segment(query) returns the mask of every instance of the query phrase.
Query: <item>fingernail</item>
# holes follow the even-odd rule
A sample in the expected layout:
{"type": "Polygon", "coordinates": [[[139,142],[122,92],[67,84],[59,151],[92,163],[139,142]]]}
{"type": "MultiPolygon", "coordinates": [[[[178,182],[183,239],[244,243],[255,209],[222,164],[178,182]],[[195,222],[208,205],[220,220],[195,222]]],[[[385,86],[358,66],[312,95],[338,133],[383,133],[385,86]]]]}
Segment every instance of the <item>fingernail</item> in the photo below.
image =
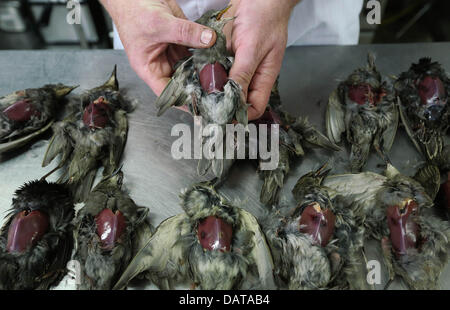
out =
{"type": "Polygon", "coordinates": [[[208,45],[210,42],[213,36],[213,31],[209,29],[204,29],[201,34],[201,36],[200,40],[202,44],[208,45]]]}

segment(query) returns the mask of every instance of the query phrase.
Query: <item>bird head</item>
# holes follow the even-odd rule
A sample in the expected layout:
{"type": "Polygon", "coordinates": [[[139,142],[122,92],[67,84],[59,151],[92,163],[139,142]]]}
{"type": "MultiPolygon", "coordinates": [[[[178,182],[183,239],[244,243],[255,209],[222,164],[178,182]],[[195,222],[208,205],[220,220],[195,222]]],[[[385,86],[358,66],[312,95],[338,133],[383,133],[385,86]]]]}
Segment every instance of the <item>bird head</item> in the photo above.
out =
{"type": "Polygon", "coordinates": [[[228,18],[224,18],[223,15],[230,9],[231,5],[230,5],[225,8],[221,10],[217,11],[211,10],[207,12],[199,18],[196,22],[203,25],[211,28],[217,32],[222,32],[223,28],[227,22],[228,22],[234,19],[234,17],[228,18]]]}
{"type": "Polygon", "coordinates": [[[212,29],[216,32],[217,36],[216,42],[212,47],[220,51],[226,51],[226,38],[223,32],[223,28],[228,22],[233,20],[235,17],[227,18],[222,17],[229,9],[232,6],[230,5],[225,8],[221,10],[217,11],[211,10],[207,12],[199,18],[196,22],[212,29]]]}

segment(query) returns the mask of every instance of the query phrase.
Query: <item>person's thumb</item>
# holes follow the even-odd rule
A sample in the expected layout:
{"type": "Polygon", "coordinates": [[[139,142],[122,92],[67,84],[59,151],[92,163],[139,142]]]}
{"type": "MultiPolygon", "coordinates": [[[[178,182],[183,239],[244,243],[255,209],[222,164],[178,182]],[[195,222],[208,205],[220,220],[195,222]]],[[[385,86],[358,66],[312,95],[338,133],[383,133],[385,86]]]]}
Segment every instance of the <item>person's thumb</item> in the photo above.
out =
{"type": "Polygon", "coordinates": [[[197,23],[183,19],[179,18],[171,18],[169,22],[165,25],[164,30],[160,34],[160,41],[166,43],[171,43],[185,46],[195,48],[206,48],[210,47],[215,43],[216,39],[216,33],[211,29],[207,27],[197,23]]]}

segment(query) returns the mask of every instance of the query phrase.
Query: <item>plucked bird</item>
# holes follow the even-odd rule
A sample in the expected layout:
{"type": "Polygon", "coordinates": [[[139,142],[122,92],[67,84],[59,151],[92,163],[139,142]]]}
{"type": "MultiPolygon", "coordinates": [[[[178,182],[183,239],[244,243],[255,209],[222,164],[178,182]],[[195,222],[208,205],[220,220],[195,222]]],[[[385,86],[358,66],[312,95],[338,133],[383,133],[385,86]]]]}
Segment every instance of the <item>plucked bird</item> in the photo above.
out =
{"type": "Polygon", "coordinates": [[[144,230],[143,225],[150,225],[147,221],[148,207],[138,207],[128,194],[122,190],[123,172],[117,172],[113,175],[104,178],[93,190],[88,197],[83,208],[78,211],[74,221],[75,253],[73,258],[79,262],[81,267],[81,278],[77,289],[99,289],[104,290],[111,289],[127,266],[137,249],[139,236],[138,232],[144,230]]]}
{"type": "MultiPolygon", "coordinates": [[[[222,30],[225,24],[233,19],[222,17],[229,7],[219,11],[208,11],[195,22],[209,27],[215,31],[217,35],[216,43],[211,47],[204,49],[194,49],[192,56],[179,62],[171,79],[155,103],[158,110],[158,116],[162,115],[169,107],[187,105],[193,116],[201,116],[203,128],[202,145],[206,146],[211,144],[213,148],[223,144],[223,140],[216,135],[219,127],[224,134],[225,125],[231,123],[234,119],[245,126],[248,122],[247,107],[241,86],[229,78],[229,71],[233,63],[233,58],[228,55],[226,44],[226,38],[222,30]]],[[[218,178],[224,171],[224,160],[218,158],[208,159],[204,157],[199,161],[198,168],[199,174],[203,174],[211,169],[218,178]]]]}
{"type": "Polygon", "coordinates": [[[372,145],[384,161],[388,161],[387,155],[393,143],[396,133],[399,119],[394,89],[391,81],[380,74],[376,68],[374,56],[369,54],[367,67],[356,69],[345,81],[341,82],[336,90],[330,95],[326,113],[326,125],[327,135],[333,143],[341,143],[343,133],[348,143],[351,147],[350,160],[351,172],[359,172],[364,167],[368,159],[372,145]]]}
{"type": "Polygon", "coordinates": [[[16,290],[33,289],[47,289],[59,282],[66,272],[66,265],[72,254],[73,243],[71,222],[74,214],[73,207],[74,207],[69,190],[64,185],[42,181],[32,181],[25,184],[16,191],[12,203],[12,207],[0,234],[0,289],[16,290]]]}
{"type": "Polygon", "coordinates": [[[57,182],[68,182],[73,191],[75,202],[85,201],[91,189],[99,166],[104,166],[103,176],[107,176],[118,169],[127,138],[128,124],[127,114],[130,110],[130,105],[122,96],[119,91],[119,86],[116,74],[116,67],[112,74],[105,84],[90,90],[81,95],[81,106],[65,119],[53,125],[54,134],[49,144],[43,160],[43,167],[47,166],[51,161],[59,155],[58,165],[50,173],[63,168],[63,173],[57,182]]]}
{"type": "Polygon", "coordinates": [[[143,272],[147,271],[147,277],[161,289],[173,288],[175,284],[190,282],[191,286],[203,289],[239,289],[243,285],[243,281],[255,274],[259,288],[274,288],[273,275],[273,265],[270,253],[263,234],[255,217],[246,211],[233,205],[217,192],[207,182],[190,188],[181,195],[181,203],[185,212],[167,219],[160,224],[153,235],[133,259],[115,286],[116,289],[124,288],[131,279],[143,272]]]}
{"type": "Polygon", "coordinates": [[[369,172],[331,176],[325,179],[324,185],[337,191],[349,201],[349,205],[358,221],[365,226],[366,237],[372,237],[379,241],[390,282],[398,274],[411,289],[435,289],[442,270],[447,263],[450,237],[450,226],[448,222],[440,219],[435,213],[433,206],[433,200],[439,186],[440,175],[437,167],[428,165],[421,168],[413,178],[401,174],[389,163],[384,175],[369,172]]]}
{"type": "Polygon", "coordinates": [[[0,98],[0,154],[6,152],[10,151],[25,145],[50,128],[53,123],[56,112],[62,106],[61,102],[64,97],[72,91],[75,87],[66,86],[62,84],[46,85],[41,88],[20,90],[0,98]]]}
{"type": "Polygon", "coordinates": [[[354,288],[356,281],[361,281],[358,277],[361,269],[358,261],[363,245],[363,227],[358,227],[353,217],[353,212],[339,196],[333,190],[322,185],[323,180],[329,171],[324,171],[325,165],[316,171],[308,173],[299,179],[292,192],[297,202],[296,206],[288,206],[278,207],[269,212],[261,222],[273,255],[276,277],[280,286],[295,289],[354,288]]]}
{"type": "Polygon", "coordinates": [[[450,79],[443,68],[438,62],[434,62],[429,58],[421,58],[418,63],[412,64],[409,70],[401,74],[394,85],[400,99],[400,114],[402,122],[409,136],[418,150],[426,159],[445,171],[450,171],[450,145],[445,143],[445,137],[448,133],[450,126],[450,110],[448,101],[448,97],[450,93],[450,79]]]}

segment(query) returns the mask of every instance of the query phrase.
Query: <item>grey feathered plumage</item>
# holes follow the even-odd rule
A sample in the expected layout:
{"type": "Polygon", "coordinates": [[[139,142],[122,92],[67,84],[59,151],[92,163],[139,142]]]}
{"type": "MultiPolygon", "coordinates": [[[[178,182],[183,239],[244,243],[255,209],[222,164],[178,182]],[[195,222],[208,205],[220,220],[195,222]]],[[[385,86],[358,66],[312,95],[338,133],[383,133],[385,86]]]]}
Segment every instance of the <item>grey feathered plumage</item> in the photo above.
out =
{"type": "Polygon", "coordinates": [[[75,88],[61,84],[51,85],[46,85],[40,88],[20,90],[0,98],[0,154],[20,147],[28,143],[51,127],[56,113],[62,105],[61,100],[75,88]],[[14,112],[7,110],[24,103],[26,107],[20,108],[16,108],[14,112]],[[9,112],[16,116],[12,119],[8,117],[9,112]],[[24,116],[29,113],[28,117],[24,116]]]}
{"type": "MultiPolygon", "coordinates": [[[[225,134],[225,125],[230,123],[235,119],[246,127],[248,121],[247,108],[241,86],[228,77],[222,91],[215,91],[211,93],[202,88],[200,81],[200,73],[205,65],[219,63],[228,74],[234,59],[228,55],[226,44],[226,38],[223,32],[223,26],[234,18],[221,18],[225,10],[209,11],[195,22],[209,27],[215,31],[217,36],[215,44],[211,48],[193,50],[193,56],[183,60],[178,63],[171,79],[155,103],[158,110],[158,116],[163,114],[169,107],[187,105],[193,116],[201,116],[203,128],[210,124],[217,125],[225,134]]],[[[198,162],[198,174],[203,175],[211,169],[215,176],[220,177],[226,172],[224,160],[218,158],[210,159],[204,158],[198,162]]],[[[202,137],[202,146],[206,146],[214,141],[215,132],[213,127],[209,126],[212,130],[202,137]]],[[[218,142],[223,144],[223,148],[226,149],[225,142],[219,139],[218,142]]]]}
{"type": "Polygon", "coordinates": [[[408,134],[418,151],[429,161],[445,171],[450,171],[450,145],[445,144],[445,137],[448,133],[450,126],[450,111],[448,99],[450,94],[450,79],[443,68],[438,62],[434,62],[429,58],[421,58],[418,63],[412,64],[409,70],[401,74],[395,83],[395,88],[400,99],[400,114],[402,122],[408,134]],[[421,100],[420,92],[420,82],[427,77],[440,79],[443,87],[443,96],[438,96],[434,98],[434,102],[426,104],[421,100]]]}
{"type": "Polygon", "coordinates": [[[42,165],[45,167],[59,155],[59,160],[56,169],[64,168],[58,182],[68,182],[73,191],[75,201],[80,202],[86,199],[92,187],[99,166],[104,166],[103,176],[107,176],[118,169],[127,138],[128,128],[127,112],[131,110],[130,104],[120,94],[115,68],[111,76],[106,83],[82,94],[80,98],[81,104],[79,108],[65,119],[53,125],[54,134],[47,148],[42,165]],[[103,128],[90,128],[83,121],[85,109],[99,98],[104,98],[109,109],[106,115],[107,123],[103,128]]]}
{"type": "MultiPolygon", "coordinates": [[[[121,189],[123,176],[122,172],[119,172],[114,175],[107,177],[98,184],[89,195],[85,203],[83,208],[79,210],[74,221],[75,253],[73,258],[81,263],[81,284],[76,288],[81,289],[99,289],[104,290],[111,289],[126,267],[135,253],[139,250],[134,246],[138,245],[138,239],[144,237],[139,235],[138,231],[144,229],[140,226],[149,225],[146,219],[149,209],[145,207],[138,207],[128,194],[121,189]],[[111,249],[106,248],[102,245],[101,238],[97,232],[96,216],[106,208],[110,209],[113,213],[120,211],[124,216],[126,227],[124,231],[111,249]]],[[[145,238],[150,238],[152,233],[146,233],[145,238]]]]}
{"type": "Polygon", "coordinates": [[[15,192],[15,196],[12,203],[12,207],[0,234],[0,289],[16,290],[33,289],[48,289],[59,282],[66,272],[66,265],[71,256],[73,245],[71,222],[74,214],[73,203],[70,193],[64,185],[50,183],[43,181],[32,181],[25,184],[15,192]],[[48,215],[49,223],[48,230],[35,244],[30,246],[23,252],[9,252],[7,248],[8,230],[15,216],[22,211],[29,212],[36,210],[48,215]]]}
{"type": "Polygon", "coordinates": [[[433,184],[439,185],[439,172],[436,166],[426,166],[412,178],[402,175],[393,166],[389,165],[384,175],[368,172],[363,173],[331,176],[325,179],[324,185],[334,189],[347,199],[358,221],[364,224],[367,238],[372,237],[380,241],[382,251],[389,274],[389,279],[393,279],[395,275],[400,275],[411,289],[436,289],[440,273],[447,262],[450,236],[450,226],[448,222],[442,220],[433,212],[433,200],[437,190],[429,186],[433,184]],[[405,255],[396,255],[389,238],[390,230],[387,220],[387,208],[391,206],[399,206],[409,198],[417,204],[417,213],[411,214],[412,222],[419,226],[418,235],[413,237],[419,242],[417,248],[409,248],[405,255]],[[422,186],[417,180],[423,182],[427,187],[422,186]]]}
{"type": "Polygon", "coordinates": [[[345,203],[333,190],[322,185],[322,182],[328,171],[323,171],[323,167],[316,171],[308,173],[300,178],[292,191],[297,202],[297,206],[281,206],[267,213],[261,223],[272,251],[275,265],[275,272],[279,285],[291,289],[355,288],[356,281],[360,281],[359,276],[361,263],[358,259],[363,245],[363,236],[364,228],[357,226],[352,212],[345,203]],[[325,223],[329,225],[335,225],[332,237],[326,245],[317,244],[310,234],[301,231],[300,222],[304,208],[314,203],[319,204],[322,211],[329,210],[335,215],[335,223],[325,223]]]}
{"type": "Polygon", "coordinates": [[[338,88],[330,95],[326,115],[326,125],[327,135],[333,143],[341,143],[341,136],[345,133],[346,140],[351,148],[350,160],[352,172],[359,172],[367,162],[372,145],[383,159],[388,162],[387,155],[393,143],[396,133],[399,119],[394,89],[391,81],[380,74],[376,68],[374,56],[369,53],[367,67],[357,69],[349,76],[347,80],[339,84],[338,88]],[[351,98],[350,93],[365,97],[358,100],[364,100],[358,103],[355,98],[351,98]],[[367,88],[363,91],[356,89],[359,87],[367,88]]]}
{"type": "Polygon", "coordinates": [[[189,281],[195,287],[202,289],[236,289],[240,288],[244,279],[252,274],[257,276],[260,288],[274,288],[272,272],[273,266],[270,254],[263,235],[255,218],[249,213],[239,208],[234,206],[207,184],[200,184],[190,188],[181,195],[182,205],[185,213],[166,219],[158,227],[143,249],[139,251],[114,287],[116,289],[124,288],[131,279],[143,272],[147,272],[147,277],[160,288],[165,289],[173,288],[175,284],[189,281]],[[208,250],[202,247],[197,236],[197,229],[199,221],[210,216],[216,216],[231,225],[233,231],[230,251],[208,250]]]}

